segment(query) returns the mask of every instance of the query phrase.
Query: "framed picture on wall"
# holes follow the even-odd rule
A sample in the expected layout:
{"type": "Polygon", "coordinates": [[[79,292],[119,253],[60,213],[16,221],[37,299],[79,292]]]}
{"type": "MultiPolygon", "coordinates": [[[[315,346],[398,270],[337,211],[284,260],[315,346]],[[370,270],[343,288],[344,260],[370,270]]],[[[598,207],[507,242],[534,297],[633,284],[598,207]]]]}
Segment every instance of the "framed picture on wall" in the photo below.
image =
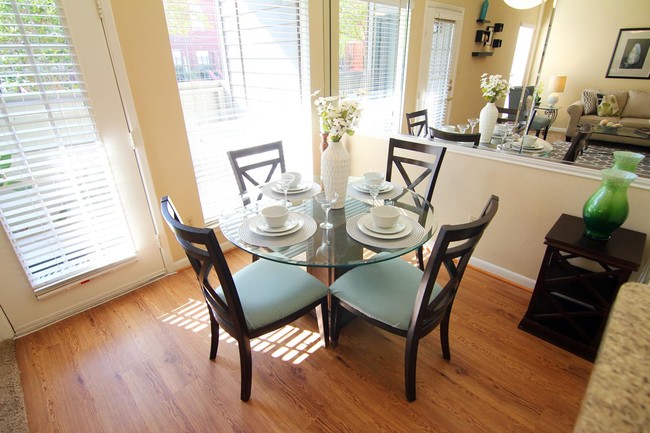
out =
{"type": "Polygon", "coordinates": [[[650,28],[632,28],[620,30],[607,72],[606,78],[625,78],[650,79],[650,28]]]}

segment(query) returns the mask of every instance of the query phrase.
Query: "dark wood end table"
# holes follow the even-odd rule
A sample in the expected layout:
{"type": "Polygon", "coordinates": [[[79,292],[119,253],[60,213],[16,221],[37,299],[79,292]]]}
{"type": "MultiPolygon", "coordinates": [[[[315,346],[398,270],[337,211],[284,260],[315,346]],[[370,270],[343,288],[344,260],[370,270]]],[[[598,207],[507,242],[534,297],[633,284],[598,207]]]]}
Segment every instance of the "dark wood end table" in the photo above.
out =
{"type": "Polygon", "coordinates": [[[628,280],[632,272],[640,268],[647,234],[621,228],[616,230],[609,241],[595,241],[583,236],[584,224],[581,218],[563,213],[545,237],[546,251],[528,309],[520,323],[519,328],[590,361],[595,359],[610,310],[620,286],[628,280]]]}

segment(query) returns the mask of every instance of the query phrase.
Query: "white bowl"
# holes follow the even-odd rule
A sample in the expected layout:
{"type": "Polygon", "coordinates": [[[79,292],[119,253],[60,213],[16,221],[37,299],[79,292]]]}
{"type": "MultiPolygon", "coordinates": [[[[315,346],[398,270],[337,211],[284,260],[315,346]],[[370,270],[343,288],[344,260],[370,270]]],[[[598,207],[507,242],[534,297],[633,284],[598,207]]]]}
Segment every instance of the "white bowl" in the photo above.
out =
{"type": "Polygon", "coordinates": [[[450,133],[456,132],[456,127],[453,125],[443,125],[442,124],[441,129],[446,132],[452,132],[450,133]]]}
{"type": "Polygon", "coordinates": [[[294,177],[294,179],[289,186],[290,188],[294,188],[298,186],[300,184],[301,180],[301,174],[298,172],[293,171],[291,172],[286,172],[285,174],[293,175],[294,177]]]}
{"type": "Polygon", "coordinates": [[[383,173],[377,172],[367,172],[363,174],[364,182],[365,185],[377,185],[381,186],[382,185],[384,180],[384,176],[383,173]]]}
{"type": "Polygon", "coordinates": [[[370,211],[375,225],[381,228],[390,228],[396,225],[398,221],[400,214],[400,209],[394,206],[374,206],[370,211]]]}
{"type": "Polygon", "coordinates": [[[286,207],[278,205],[272,205],[264,208],[260,211],[262,218],[267,225],[272,228],[279,228],[283,226],[286,222],[288,218],[289,211],[286,207]]]}

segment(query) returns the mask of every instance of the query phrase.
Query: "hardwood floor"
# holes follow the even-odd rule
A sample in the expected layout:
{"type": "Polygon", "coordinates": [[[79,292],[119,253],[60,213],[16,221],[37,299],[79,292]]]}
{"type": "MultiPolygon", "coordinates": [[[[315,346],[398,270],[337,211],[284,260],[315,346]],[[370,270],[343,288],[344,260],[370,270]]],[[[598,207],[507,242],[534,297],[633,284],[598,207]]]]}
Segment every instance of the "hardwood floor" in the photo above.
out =
{"type": "MultiPolygon", "coordinates": [[[[571,432],[585,391],[592,364],[517,329],[531,293],[473,269],[467,271],[456,300],[450,326],[451,362],[442,359],[438,334],[434,332],[420,344],[416,401],[408,404],[404,395],[403,372],[404,340],[355,319],[343,329],[337,349],[319,347],[315,320],[307,316],[281,331],[261,338],[254,347],[252,398],[247,404],[239,401],[239,361],[235,344],[224,335],[215,363],[209,360],[209,320],[192,272],[188,269],[17,340],[17,353],[31,432],[378,432],[571,432]]],[[[227,255],[234,270],[251,262],[249,256],[237,250],[227,255]]]]}

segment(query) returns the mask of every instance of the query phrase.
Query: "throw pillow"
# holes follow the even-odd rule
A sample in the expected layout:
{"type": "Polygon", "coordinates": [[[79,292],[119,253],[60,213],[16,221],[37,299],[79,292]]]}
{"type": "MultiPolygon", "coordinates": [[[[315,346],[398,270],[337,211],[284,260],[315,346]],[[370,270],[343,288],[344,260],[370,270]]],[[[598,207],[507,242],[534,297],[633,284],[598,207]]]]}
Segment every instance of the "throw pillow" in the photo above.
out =
{"type": "Polygon", "coordinates": [[[617,103],[615,95],[606,95],[602,97],[602,101],[598,104],[597,108],[597,112],[598,116],[604,117],[608,117],[617,116],[620,114],[619,107],[617,103]]]}
{"type": "Polygon", "coordinates": [[[582,101],[584,108],[584,114],[592,114],[596,112],[597,100],[596,92],[591,90],[584,90],[582,94],[582,101]]]}

